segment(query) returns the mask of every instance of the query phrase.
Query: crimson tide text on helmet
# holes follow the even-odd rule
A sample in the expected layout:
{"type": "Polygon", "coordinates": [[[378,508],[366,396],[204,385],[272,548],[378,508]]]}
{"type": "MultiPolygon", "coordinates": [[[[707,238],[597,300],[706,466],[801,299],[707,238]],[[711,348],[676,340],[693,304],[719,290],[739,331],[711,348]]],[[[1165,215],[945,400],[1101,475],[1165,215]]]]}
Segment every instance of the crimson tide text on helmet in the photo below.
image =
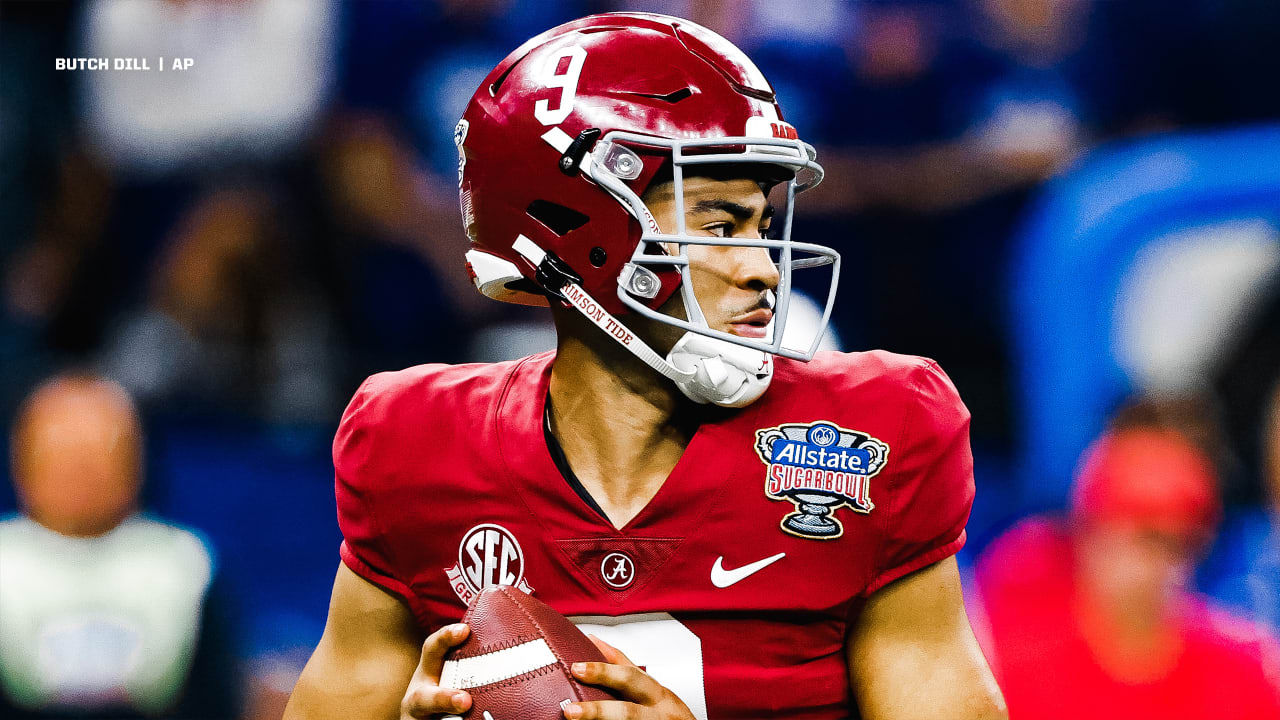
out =
{"type": "Polygon", "coordinates": [[[686,20],[654,14],[615,13],[591,16],[554,28],[525,43],[496,66],[473,96],[454,134],[459,153],[459,189],[464,227],[473,246],[466,258],[477,287],[490,298],[546,306],[549,298],[575,308],[695,400],[740,407],[760,396],[772,375],[772,354],[808,361],[816,351],[834,303],[840,256],[828,247],[790,241],[793,196],[822,180],[813,149],[784,121],[770,85],[744,53],[716,33],[686,20]],[[685,231],[683,212],[676,212],[677,232],[663,234],[640,197],[660,173],[673,180],[676,207],[683,207],[683,175],[713,164],[773,167],[786,183],[787,200],[778,237],[759,239],[690,236],[685,231]],[[769,248],[780,270],[773,326],[765,339],[745,338],[708,327],[694,294],[685,249],[690,245],[727,245],[769,248]],[[783,341],[794,268],[834,265],[819,330],[805,347],[790,347],[783,341]],[[684,329],[687,333],[665,359],[636,337],[623,320],[634,313],[684,329]],[[675,318],[657,309],[680,289],[688,318],[675,318]]]}

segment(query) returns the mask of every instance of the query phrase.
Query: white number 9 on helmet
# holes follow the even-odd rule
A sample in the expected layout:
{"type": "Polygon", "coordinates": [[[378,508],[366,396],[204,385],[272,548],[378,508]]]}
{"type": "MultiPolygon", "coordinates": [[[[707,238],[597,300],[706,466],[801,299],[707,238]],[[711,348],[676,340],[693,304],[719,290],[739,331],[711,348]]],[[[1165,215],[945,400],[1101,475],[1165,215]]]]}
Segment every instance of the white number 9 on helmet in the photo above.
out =
{"type": "Polygon", "coordinates": [[[564,121],[572,111],[580,75],[587,53],[581,46],[574,45],[563,48],[559,53],[549,55],[540,74],[542,83],[546,88],[561,88],[561,95],[556,110],[549,109],[549,99],[541,99],[536,102],[534,109],[535,118],[544,125],[556,125],[564,121]],[[568,62],[563,73],[559,72],[560,67],[567,58],[568,62]]]}

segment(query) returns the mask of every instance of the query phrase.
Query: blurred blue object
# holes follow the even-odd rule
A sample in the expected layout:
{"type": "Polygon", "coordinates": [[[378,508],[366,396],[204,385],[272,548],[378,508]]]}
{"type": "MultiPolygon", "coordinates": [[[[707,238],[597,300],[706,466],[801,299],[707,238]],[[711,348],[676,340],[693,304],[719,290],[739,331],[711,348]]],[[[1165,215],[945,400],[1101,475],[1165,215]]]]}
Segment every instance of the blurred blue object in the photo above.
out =
{"type": "Polygon", "coordinates": [[[224,578],[236,595],[241,622],[236,642],[243,657],[257,657],[314,647],[322,632],[341,539],[336,524],[329,443],[331,427],[290,434],[246,426],[212,427],[207,423],[172,422],[152,429],[150,436],[155,477],[151,478],[151,509],[176,522],[199,529],[218,551],[224,578]]]}
{"type": "Polygon", "coordinates": [[[1197,583],[1200,588],[1243,616],[1269,626],[1273,632],[1280,633],[1280,525],[1263,507],[1229,508],[1214,548],[1198,570],[1197,583]]]}
{"type": "Polygon", "coordinates": [[[1020,446],[1017,468],[1024,512],[1063,505],[1075,460],[1121,400],[1138,388],[1119,363],[1114,342],[1117,296],[1140,251],[1153,241],[1196,225],[1262,218],[1273,223],[1280,211],[1280,126],[1271,125],[1215,133],[1171,135],[1106,146],[1088,155],[1077,167],[1048,185],[1016,242],[1009,277],[1010,336],[1017,367],[1020,446]]]}

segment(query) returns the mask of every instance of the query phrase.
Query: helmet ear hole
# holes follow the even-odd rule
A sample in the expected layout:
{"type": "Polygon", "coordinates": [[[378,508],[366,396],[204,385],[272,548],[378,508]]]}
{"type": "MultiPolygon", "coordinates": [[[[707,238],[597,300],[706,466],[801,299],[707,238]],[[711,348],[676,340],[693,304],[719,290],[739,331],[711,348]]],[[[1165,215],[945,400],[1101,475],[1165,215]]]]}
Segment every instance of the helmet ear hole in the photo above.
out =
{"type": "Polygon", "coordinates": [[[598,268],[603,266],[607,261],[607,253],[604,248],[597,246],[592,248],[589,254],[589,261],[593,266],[598,268]]]}
{"type": "Polygon", "coordinates": [[[526,212],[530,217],[542,224],[558,236],[562,236],[583,226],[589,221],[589,217],[568,207],[544,200],[535,200],[527,207],[526,212]]]}

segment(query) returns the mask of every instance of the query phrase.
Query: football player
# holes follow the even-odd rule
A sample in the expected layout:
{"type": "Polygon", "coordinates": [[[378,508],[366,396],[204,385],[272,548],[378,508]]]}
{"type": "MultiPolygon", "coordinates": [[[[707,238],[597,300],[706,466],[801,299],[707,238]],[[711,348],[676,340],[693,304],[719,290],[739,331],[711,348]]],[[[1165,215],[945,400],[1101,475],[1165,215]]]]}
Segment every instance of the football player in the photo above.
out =
{"type": "Polygon", "coordinates": [[[829,275],[822,326],[831,312],[840,260],[835,250],[790,239],[791,199],[823,177],[813,151],[783,119],[770,86],[746,56],[722,37],[686,20],[651,14],[609,14],[583,18],[533,38],[497,66],[474,95],[456,129],[462,218],[472,246],[466,257],[477,288],[493,299],[551,307],[558,333],[557,351],[495,365],[425,366],[370,377],[344,413],[334,446],[339,522],[345,538],[325,632],[291,698],[287,718],[433,717],[469,709],[467,689],[438,686],[444,655],[469,632],[459,621],[468,600],[489,584],[511,584],[534,594],[596,636],[608,662],[574,668],[579,680],[613,690],[619,701],[567,703],[565,718],[595,718],[1004,718],[1003,700],[967,623],[954,553],[961,547],[973,493],[967,412],[946,375],[931,361],[883,352],[815,354],[822,330],[808,338],[787,329],[795,269],[829,275]]]}

